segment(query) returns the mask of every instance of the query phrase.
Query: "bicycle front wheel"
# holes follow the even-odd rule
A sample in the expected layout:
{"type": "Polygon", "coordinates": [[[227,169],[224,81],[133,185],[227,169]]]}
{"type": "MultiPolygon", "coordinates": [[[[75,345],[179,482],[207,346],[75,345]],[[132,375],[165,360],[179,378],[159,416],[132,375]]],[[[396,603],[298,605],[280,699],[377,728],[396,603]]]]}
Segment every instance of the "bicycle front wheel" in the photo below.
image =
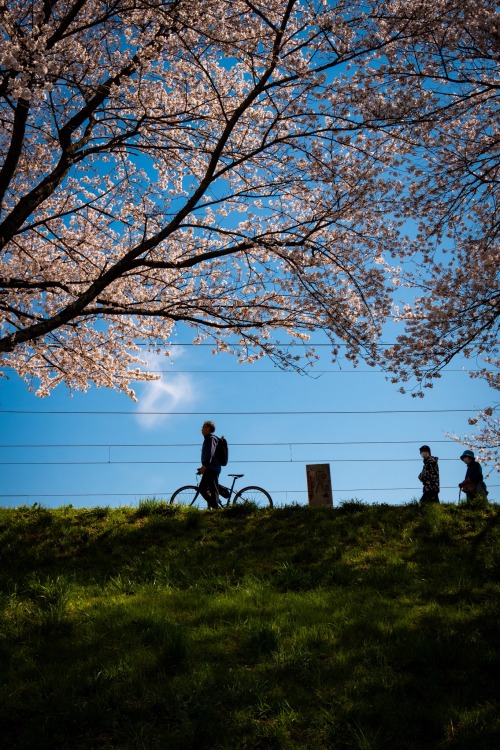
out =
{"type": "Polygon", "coordinates": [[[242,502],[245,503],[252,503],[260,507],[273,507],[272,499],[268,492],[261,487],[253,486],[248,486],[238,491],[234,499],[234,504],[242,502]]]}
{"type": "Polygon", "coordinates": [[[176,490],[172,495],[170,499],[170,504],[178,504],[200,508],[206,508],[207,506],[206,502],[199,492],[199,488],[193,485],[194,486],[184,486],[176,490]]]}

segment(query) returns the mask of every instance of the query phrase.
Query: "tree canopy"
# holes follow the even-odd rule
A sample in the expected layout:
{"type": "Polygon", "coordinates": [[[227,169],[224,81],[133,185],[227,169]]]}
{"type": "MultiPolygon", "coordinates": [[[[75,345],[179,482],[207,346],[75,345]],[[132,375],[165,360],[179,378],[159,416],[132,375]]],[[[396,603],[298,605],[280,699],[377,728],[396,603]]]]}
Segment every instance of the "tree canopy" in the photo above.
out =
{"type": "Polygon", "coordinates": [[[45,396],[59,381],[84,390],[91,382],[131,392],[130,381],[152,377],[140,369],[138,342],[166,348],[179,321],[192,325],[194,341],[209,337],[217,350],[228,350],[247,361],[266,354],[283,366],[302,366],[277,340],[323,331],[331,342],[334,359],[342,342],[348,359],[384,362],[398,381],[416,377],[429,383],[457,353],[482,358],[481,373],[494,388],[500,388],[498,340],[498,110],[500,37],[499,14],[493,2],[313,0],[57,0],[6,0],[0,11],[0,350],[3,364],[40,383],[38,393],[45,396]],[[385,358],[377,351],[384,324],[393,315],[406,328],[385,358]],[[418,288],[417,298],[395,308],[399,288],[418,288]]]}

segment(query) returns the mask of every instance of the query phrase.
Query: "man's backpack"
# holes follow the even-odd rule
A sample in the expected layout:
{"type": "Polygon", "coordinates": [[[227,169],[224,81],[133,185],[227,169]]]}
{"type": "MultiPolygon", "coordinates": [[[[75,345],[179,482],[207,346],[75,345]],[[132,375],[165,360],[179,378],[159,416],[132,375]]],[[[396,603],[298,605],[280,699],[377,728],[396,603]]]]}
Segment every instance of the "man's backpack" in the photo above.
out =
{"type": "Polygon", "coordinates": [[[228,445],[227,441],[224,436],[222,436],[217,438],[217,444],[215,452],[215,457],[218,462],[221,466],[226,466],[228,462],[228,445]]]}

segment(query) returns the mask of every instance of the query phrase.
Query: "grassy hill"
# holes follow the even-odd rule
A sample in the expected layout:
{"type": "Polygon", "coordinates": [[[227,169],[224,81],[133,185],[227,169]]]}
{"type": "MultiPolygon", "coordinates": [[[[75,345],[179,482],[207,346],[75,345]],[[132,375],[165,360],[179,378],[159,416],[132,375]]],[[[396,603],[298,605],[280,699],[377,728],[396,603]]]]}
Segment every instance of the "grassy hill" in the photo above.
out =
{"type": "Polygon", "coordinates": [[[319,749],[332,748],[419,750],[430,748],[489,750],[500,746],[500,648],[500,517],[498,505],[480,509],[452,506],[375,506],[352,502],[330,510],[296,506],[265,510],[242,506],[211,513],[173,507],[150,499],[133,508],[80,510],[32,508],[0,509],[0,718],[4,750],[168,750],[319,749]]]}

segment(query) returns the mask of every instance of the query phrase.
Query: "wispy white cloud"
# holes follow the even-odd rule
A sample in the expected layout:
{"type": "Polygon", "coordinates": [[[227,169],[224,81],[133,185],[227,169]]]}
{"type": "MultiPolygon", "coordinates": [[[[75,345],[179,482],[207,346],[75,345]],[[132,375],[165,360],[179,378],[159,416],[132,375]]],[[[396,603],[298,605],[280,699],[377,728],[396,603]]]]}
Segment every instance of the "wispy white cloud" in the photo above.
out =
{"type": "MultiPolygon", "coordinates": [[[[172,374],[162,373],[160,380],[148,381],[142,385],[138,394],[137,412],[151,412],[147,413],[137,413],[137,419],[143,428],[150,429],[155,428],[162,424],[170,418],[168,414],[161,414],[153,412],[172,412],[181,406],[186,407],[194,403],[196,396],[193,380],[189,374],[172,372],[172,374]]],[[[166,370],[165,359],[160,354],[148,353],[147,358],[149,371],[166,370]]],[[[176,351],[176,361],[182,356],[182,351],[176,351]]]]}

